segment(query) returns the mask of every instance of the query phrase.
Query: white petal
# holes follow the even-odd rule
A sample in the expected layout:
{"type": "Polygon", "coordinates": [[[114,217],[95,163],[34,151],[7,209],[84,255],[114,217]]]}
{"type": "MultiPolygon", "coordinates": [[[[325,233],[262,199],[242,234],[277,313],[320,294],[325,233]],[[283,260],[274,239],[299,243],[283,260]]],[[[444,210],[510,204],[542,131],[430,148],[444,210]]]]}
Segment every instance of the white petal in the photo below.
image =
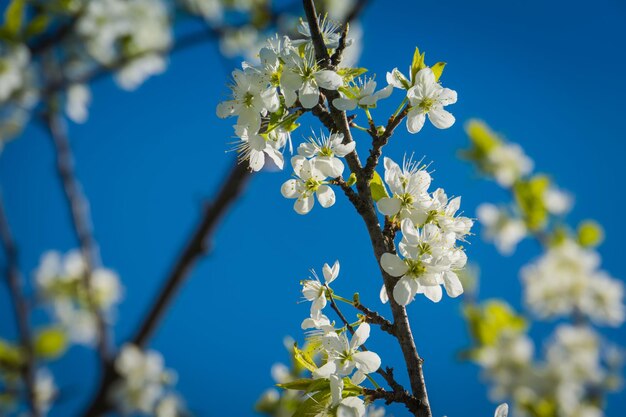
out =
{"type": "Polygon", "coordinates": [[[350,345],[351,349],[354,350],[361,346],[369,337],[371,329],[369,323],[362,323],[357,329],[352,337],[350,345]]]}
{"type": "Polygon", "coordinates": [[[383,269],[390,275],[395,277],[399,277],[404,275],[408,271],[408,267],[402,259],[395,254],[389,253],[384,253],[380,259],[380,263],[383,269]]]}
{"type": "Polygon", "coordinates": [[[311,196],[305,196],[307,197],[302,197],[298,198],[294,204],[294,210],[299,214],[303,214],[301,215],[307,214],[311,210],[314,205],[314,198],[311,196]]]}
{"type": "Polygon", "coordinates": [[[496,409],[494,415],[494,417],[507,417],[508,415],[509,407],[508,409],[508,404],[504,403],[501,403],[496,409]]]}
{"type": "MultiPolygon", "coordinates": [[[[252,170],[256,172],[260,171],[263,167],[265,162],[265,158],[264,153],[265,152],[252,149],[251,148],[249,160],[249,165],[252,170]]],[[[282,189],[281,187],[281,191],[282,193],[282,189]]]]}
{"type": "Polygon", "coordinates": [[[286,198],[296,198],[298,197],[297,186],[297,180],[293,179],[290,179],[285,182],[281,187],[281,194],[286,198]]]}
{"type": "Polygon", "coordinates": [[[317,189],[316,193],[318,200],[323,208],[327,208],[335,204],[335,194],[331,187],[327,185],[322,185],[317,189]]]}
{"type": "Polygon", "coordinates": [[[441,107],[435,107],[428,112],[429,119],[434,126],[440,129],[445,129],[450,127],[454,124],[455,120],[454,116],[450,113],[441,107]]]}
{"type": "Polygon", "coordinates": [[[336,364],[332,361],[327,363],[313,372],[312,374],[313,378],[328,378],[328,377],[336,372],[336,364]]]}
{"type": "Polygon", "coordinates": [[[370,351],[361,351],[363,352],[358,352],[353,355],[354,359],[357,364],[357,368],[367,374],[374,372],[378,370],[381,364],[381,359],[378,354],[370,351]]]}
{"type": "Polygon", "coordinates": [[[434,302],[438,302],[441,300],[442,296],[442,290],[440,285],[436,285],[432,286],[421,286],[419,290],[419,292],[423,293],[427,298],[434,302]]]}
{"type": "Polygon", "coordinates": [[[418,133],[422,128],[424,124],[425,120],[425,116],[423,112],[418,108],[413,108],[415,109],[410,110],[407,116],[407,128],[410,133],[418,133]]]}
{"type": "Polygon", "coordinates": [[[341,98],[341,97],[333,100],[332,103],[335,108],[339,110],[345,111],[349,111],[354,110],[357,106],[357,101],[353,99],[341,98]]]}
{"type": "Polygon", "coordinates": [[[285,88],[283,89],[294,91],[300,89],[303,81],[301,76],[291,71],[287,70],[282,73],[281,80],[281,85],[285,88]]]}
{"type": "Polygon", "coordinates": [[[332,90],[336,90],[343,85],[343,81],[342,77],[335,72],[330,70],[322,70],[317,72],[314,76],[319,86],[325,89],[332,90]]]}
{"type": "Polygon", "coordinates": [[[412,287],[410,283],[411,279],[406,277],[403,277],[398,281],[394,287],[393,293],[394,299],[399,305],[406,306],[414,298],[415,294],[412,290],[412,287]]]}
{"type": "Polygon", "coordinates": [[[328,264],[324,264],[323,269],[323,275],[327,284],[328,284],[332,282],[338,277],[340,269],[340,265],[338,260],[333,264],[332,269],[328,264]]]}
{"type": "Polygon", "coordinates": [[[445,289],[449,297],[454,298],[462,294],[464,290],[462,285],[458,277],[454,272],[450,271],[446,271],[443,276],[445,289]]]}
{"type": "Polygon", "coordinates": [[[377,207],[379,211],[383,214],[387,216],[394,216],[400,211],[402,202],[396,198],[382,197],[377,203],[377,207]]]}
{"type": "Polygon", "coordinates": [[[389,300],[385,285],[383,284],[380,291],[379,295],[380,299],[383,304],[387,303],[389,300]]]}
{"type": "Polygon", "coordinates": [[[310,109],[317,105],[319,101],[319,90],[316,84],[310,81],[306,81],[299,90],[299,94],[300,102],[304,108],[310,109]]]}

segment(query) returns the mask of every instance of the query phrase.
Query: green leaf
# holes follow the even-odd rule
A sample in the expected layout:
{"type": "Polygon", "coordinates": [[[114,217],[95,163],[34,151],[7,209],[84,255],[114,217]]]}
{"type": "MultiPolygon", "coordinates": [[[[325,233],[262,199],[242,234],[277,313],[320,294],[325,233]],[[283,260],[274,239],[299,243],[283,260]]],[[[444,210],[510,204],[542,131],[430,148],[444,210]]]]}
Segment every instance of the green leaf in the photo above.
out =
{"type": "Polygon", "coordinates": [[[346,181],[346,185],[350,187],[357,183],[357,178],[355,173],[351,173],[349,177],[347,183],[346,181]]]}
{"type": "Polygon", "coordinates": [[[375,171],[374,171],[372,179],[369,183],[372,197],[376,202],[385,197],[390,197],[383,183],[383,181],[379,174],[375,171]]]}
{"type": "Polygon", "coordinates": [[[312,372],[313,372],[319,368],[317,366],[309,355],[309,354],[299,349],[295,343],[294,346],[294,357],[297,362],[302,366],[312,372]]]}
{"type": "Polygon", "coordinates": [[[350,81],[355,78],[369,71],[365,68],[341,68],[336,70],[337,74],[338,74],[344,78],[344,81],[350,81]]]}
{"type": "Polygon", "coordinates": [[[26,28],[26,36],[29,37],[38,35],[44,32],[47,28],[51,20],[50,16],[46,14],[41,14],[34,17],[29,23],[26,28]]]}
{"type": "Polygon", "coordinates": [[[438,62],[432,66],[431,69],[433,72],[436,81],[440,81],[439,80],[447,63],[443,62],[438,62]]]}
{"type": "Polygon", "coordinates": [[[36,335],[34,342],[34,351],[37,356],[47,359],[54,359],[62,355],[67,348],[67,337],[65,332],[59,327],[51,327],[40,330],[36,335]]]}
{"type": "Polygon", "coordinates": [[[585,247],[595,247],[602,243],[604,239],[604,230],[600,224],[592,220],[585,220],[578,225],[577,236],[578,242],[585,247]]]}
{"type": "Polygon", "coordinates": [[[26,0],[13,0],[9,5],[5,11],[4,16],[4,22],[3,29],[10,35],[15,38],[17,38],[22,28],[26,3],[26,0]]]}
{"type": "Polygon", "coordinates": [[[316,381],[309,378],[303,378],[292,381],[284,383],[276,384],[279,387],[285,389],[304,391],[308,391],[310,386],[316,381]]]}
{"type": "Polygon", "coordinates": [[[314,417],[327,408],[330,401],[330,392],[318,392],[308,398],[300,404],[295,412],[292,417],[314,417]]]}
{"type": "Polygon", "coordinates": [[[19,348],[8,342],[0,338],[0,369],[4,366],[8,366],[12,368],[17,368],[23,364],[24,358],[19,348]]]}
{"type": "Polygon", "coordinates": [[[426,66],[424,62],[425,57],[425,53],[420,54],[419,48],[417,47],[416,46],[411,66],[411,80],[414,84],[415,80],[415,77],[417,73],[418,72],[426,66]]]}

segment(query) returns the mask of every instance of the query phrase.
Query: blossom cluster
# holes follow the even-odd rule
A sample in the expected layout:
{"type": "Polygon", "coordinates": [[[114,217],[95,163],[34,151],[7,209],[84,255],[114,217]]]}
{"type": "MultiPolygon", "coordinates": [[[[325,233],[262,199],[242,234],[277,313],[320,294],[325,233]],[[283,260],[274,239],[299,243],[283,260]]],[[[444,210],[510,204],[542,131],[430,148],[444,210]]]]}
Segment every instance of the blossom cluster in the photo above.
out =
{"type": "Polygon", "coordinates": [[[592,328],[585,326],[575,326],[563,324],[557,327],[545,350],[544,358],[540,360],[535,359],[535,347],[528,335],[523,332],[506,331],[501,333],[492,345],[485,345],[473,352],[476,361],[483,369],[484,375],[491,384],[490,394],[493,400],[498,401],[508,398],[513,400],[516,415],[534,417],[549,415],[556,415],[564,417],[591,416],[601,417],[603,413],[598,402],[600,393],[617,389],[620,383],[622,356],[616,348],[603,342],[601,338],[592,328]]]}
{"type": "Polygon", "coordinates": [[[327,299],[332,297],[332,291],[329,286],[339,275],[340,265],[337,260],[332,267],[326,263],[323,267],[324,283],[320,281],[316,274],[310,279],[302,281],[302,293],[306,300],[311,301],[310,316],[302,322],[302,328],[309,331],[309,343],[319,344],[324,362],[321,366],[314,366],[310,368],[313,380],[324,379],[329,380],[330,403],[325,405],[322,415],[342,415],[358,417],[364,417],[366,408],[363,400],[351,394],[355,390],[345,390],[348,385],[352,388],[362,383],[370,373],[376,372],[381,364],[381,359],[376,353],[362,348],[370,334],[370,325],[364,321],[355,329],[347,325],[343,328],[337,330],[334,325],[322,311],[327,304],[327,299]],[[350,339],[347,334],[349,330],[353,333],[350,339]]]}
{"type": "MultiPolygon", "coordinates": [[[[402,259],[398,254],[384,253],[380,260],[382,268],[391,276],[400,278],[394,286],[393,295],[395,301],[401,305],[408,305],[417,294],[423,294],[435,303],[442,299],[442,284],[450,297],[457,297],[464,291],[456,272],[465,266],[467,259],[463,247],[456,244],[469,234],[473,223],[471,219],[457,215],[461,200],[460,196],[449,200],[444,190],[440,188],[429,194],[428,189],[431,182],[431,177],[424,167],[411,159],[405,161],[402,167],[389,158],[384,158],[385,180],[392,194],[377,201],[379,212],[401,223],[402,239],[398,246],[402,259]]],[[[383,285],[380,296],[383,303],[388,300],[387,288],[383,285]]]]}
{"type": "Polygon", "coordinates": [[[550,246],[540,258],[522,269],[521,274],[524,284],[524,293],[526,302],[533,312],[542,318],[565,317],[575,315],[581,315],[590,319],[596,323],[618,326],[624,322],[626,311],[623,301],[624,297],[624,288],[622,282],[612,277],[607,273],[598,269],[600,265],[600,256],[592,249],[583,247],[569,238],[562,242],[550,246]]]}
{"type": "Polygon", "coordinates": [[[122,347],[115,361],[115,369],[120,378],[111,389],[109,394],[117,409],[125,415],[139,413],[153,415],[157,417],[177,417],[181,415],[184,409],[181,399],[168,388],[176,383],[176,374],[164,368],[164,361],[161,353],[151,350],[145,351],[134,345],[128,344],[122,347]]]}
{"type": "Polygon", "coordinates": [[[122,290],[119,278],[115,272],[109,269],[98,267],[90,271],[84,257],[80,251],[75,250],[63,255],[55,251],[46,252],[42,257],[39,265],[35,273],[35,280],[40,298],[49,305],[54,315],[61,325],[66,329],[71,341],[82,344],[92,344],[96,341],[97,325],[94,308],[110,317],[113,307],[121,300],[122,290]]]}

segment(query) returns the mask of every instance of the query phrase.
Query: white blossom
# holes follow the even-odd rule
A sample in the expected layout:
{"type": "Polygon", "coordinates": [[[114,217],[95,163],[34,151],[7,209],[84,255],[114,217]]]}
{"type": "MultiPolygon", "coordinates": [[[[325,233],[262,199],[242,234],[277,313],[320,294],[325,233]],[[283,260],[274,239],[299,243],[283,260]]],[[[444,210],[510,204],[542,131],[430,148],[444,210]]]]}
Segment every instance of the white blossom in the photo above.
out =
{"type": "Polygon", "coordinates": [[[147,413],[153,413],[163,395],[166,385],[175,379],[175,375],[170,371],[165,370],[163,358],[160,353],[151,350],[143,351],[134,345],[126,344],[121,349],[115,361],[115,369],[120,376],[120,380],[114,385],[110,394],[111,398],[122,413],[127,414],[138,412],[147,413]]]}
{"type": "Polygon", "coordinates": [[[291,161],[296,179],[287,180],[281,187],[281,193],[285,198],[296,199],[294,206],[294,210],[299,214],[307,214],[312,208],[315,202],[314,193],[322,207],[327,208],[331,206],[335,203],[335,194],[331,187],[325,182],[326,176],[317,168],[314,160],[308,160],[304,157],[299,155],[293,157],[291,161]]]}
{"type": "Polygon", "coordinates": [[[327,362],[313,373],[313,378],[329,378],[332,374],[340,377],[353,374],[351,378],[352,383],[359,384],[365,379],[367,374],[374,372],[380,367],[381,361],[380,357],[374,352],[360,350],[360,348],[369,337],[370,331],[370,327],[368,323],[363,323],[358,326],[350,341],[348,339],[345,332],[338,334],[334,332],[330,332],[322,338],[323,349],[327,354],[327,362]]]}
{"type": "Polygon", "coordinates": [[[624,322],[625,314],[625,308],[623,302],[624,288],[621,282],[598,270],[600,263],[600,256],[592,250],[583,248],[572,240],[567,240],[559,244],[550,247],[544,255],[531,264],[523,268],[521,273],[525,286],[525,300],[534,313],[543,318],[577,314],[583,314],[598,323],[617,326],[624,322]]]}
{"type": "MultiPolygon", "coordinates": [[[[404,256],[404,260],[395,254],[386,253],[381,256],[380,263],[383,269],[392,276],[400,278],[394,287],[393,294],[395,301],[403,306],[409,304],[414,298],[416,294],[423,294],[432,301],[437,302],[441,300],[442,296],[441,284],[445,287],[446,291],[450,297],[456,297],[463,292],[463,287],[455,271],[464,267],[467,259],[462,249],[454,247],[455,237],[453,233],[444,233],[434,224],[426,224],[421,230],[415,227],[411,220],[405,218],[402,222],[403,240],[399,246],[400,253],[404,256]]],[[[387,302],[387,295],[384,285],[381,294],[381,301],[387,302]]]]}
{"type": "Polygon", "coordinates": [[[334,281],[338,276],[340,269],[339,261],[335,261],[332,267],[325,263],[323,269],[324,283],[322,284],[313,270],[314,279],[305,280],[301,282],[302,286],[302,293],[306,300],[312,302],[311,307],[311,318],[317,320],[321,319],[321,310],[327,305],[327,291],[328,285],[334,281]]]}
{"type": "Polygon", "coordinates": [[[303,56],[296,54],[290,54],[286,60],[281,79],[281,84],[285,98],[285,103],[287,107],[291,107],[295,102],[298,97],[303,108],[310,109],[317,105],[319,101],[320,88],[331,90],[336,90],[343,85],[343,79],[333,70],[322,69],[317,65],[313,50],[309,47],[305,48],[303,56]]]}
{"type": "MultiPolygon", "coordinates": [[[[319,16],[318,22],[320,30],[325,46],[329,49],[335,49],[339,46],[339,42],[341,37],[340,31],[341,27],[340,23],[331,19],[326,16],[319,16]]],[[[305,38],[303,39],[294,40],[294,45],[308,44],[312,46],[311,34],[308,22],[304,20],[301,20],[297,28],[298,32],[305,38]]]]}
{"type": "Polygon", "coordinates": [[[379,91],[375,91],[377,85],[373,78],[358,78],[357,81],[340,89],[341,97],[337,98],[333,100],[333,106],[338,109],[344,111],[353,110],[358,107],[365,108],[376,107],[378,100],[384,99],[390,96],[393,90],[393,85],[388,85],[379,91]]]}
{"type": "Polygon", "coordinates": [[[242,126],[235,126],[235,131],[240,140],[235,145],[235,149],[238,153],[239,162],[248,161],[251,171],[259,171],[265,166],[266,160],[267,155],[280,170],[284,165],[283,155],[281,151],[285,144],[288,136],[289,135],[276,129],[269,134],[263,134],[251,133],[248,127],[242,126]]]}
{"type": "Polygon", "coordinates": [[[66,113],[71,120],[77,123],[84,123],[88,117],[88,108],[91,101],[91,93],[87,85],[83,84],[72,84],[68,89],[65,110],[66,113]]]}
{"type": "Polygon", "coordinates": [[[443,87],[436,81],[435,76],[431,68],[427,67],[417,72],[414,86],[408,89],[407,95],[410,105],[410,109],[407,115],[407,128],[410,133],[417,133],[422,129],[427,114],[432,124],[439,129],[443,129],[448,128],[454,124],[455,120],[454,116],[443,108],[445,106],[456,103],[457,99],[457,93],[453,90],[443,87]]]}
{"type": "Polygon", "coordinates": [[[477,209],[477,215],[480,222],[486,229],[484,236],[488,240],[493,241],[499,252],[505,255],[510,255],[520,241],[526,237],[527,233],[527,229],[523,220],[508,215],[506,210],[499,208],[492,204],[485,203],[480,205],[477,209]]]}
{"type": "Polygon", "coordinates": [[[377,202],[378,210],[386,216],[393,216],[398,215],[398,219],[411,218],[415,223],[420,224],[425,220],[431,201],[428,191],[431,181],[430,174],[421,166],[421,162],[414,162],[411,158],[405,159],[402,167],[386,156],[384,160],[385,171],[384,178],[391,191],[391,197],[384,197],[377,202]]]}
{"type": "Polygon", "coordinates": [[[51,407],[53,402],[57,395],[57,388],[52,373],[46,368],[38,368],[35,374],[34,388],[33,389],[34,399],[38,410],[39,410],[45,415],[51,407]]]}
{"type": "Polygon", "coordinates": [[[562,215],[566,213],[571,209],[573,202],[573,197],[568,193],[553,186],[551,186],[543,193],[543,201],[546,208],[551,214],[558,215],[562,215]]]}
{"type": "Polygon", "coordinates": [[[503,187],[511,187],[519,178],[532,172],[534,165],[533,161],[527,156],[519,145],[514,143],[506,143],[495,147],[488,152],[486,159],[489,171],[493,174],[497,182],[503,187]]]}
{"type": "Polygon", "coordinates": [[[321,133],[319,138],[314,135],[308,141],[301,144],[298,148],[298,153],[303,156],[315,159],[315,167],[324,175],[328,177],[335,178],[341,176],[344,170],[344,166],[340,158],[344,157],[348,154],[354,151],[356,143],[353,141],[347,144],[343,144],[344,136],[340,133],[332,133],[328,137],[321,133]]]}

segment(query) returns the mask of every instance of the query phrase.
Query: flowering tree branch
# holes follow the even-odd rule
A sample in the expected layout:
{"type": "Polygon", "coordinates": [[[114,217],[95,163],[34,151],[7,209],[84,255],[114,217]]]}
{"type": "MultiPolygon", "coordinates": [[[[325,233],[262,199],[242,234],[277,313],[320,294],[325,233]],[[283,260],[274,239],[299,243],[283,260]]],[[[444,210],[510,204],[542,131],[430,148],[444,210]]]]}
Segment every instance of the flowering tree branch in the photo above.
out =
{"type": "MultiPolygon", "coordinates": [[[[418,354],[413,337],[405,307],[397,303],[391,296],[390,301],[396,332],[396,337],[400,345],[407,368],[413,394],[419,402],[419,406],[415,411],[415,416],[428,417],[432,415],[429,403],[423,372],[423,360],[418,354]]],[[[380,259],[384,253],[396,253],[395,244],[392,239],[382,233],[375,210],[368,182],[363,174],[363,170],[356,150],[346,156],[346,160],[351,170],[357,177],[357,190],[360,197],[360,204],[356,208],[366,224],[376,259],[380,259]]],[[[330,64],[327,49],[321,34],[314,4],[312,0],[304,0],[303,3],[317,59],[322,67],[329,68],[330,64]]],[[[339,93],[335,91],[325,91],[330,104],[330,112],[334,121],[334,130],[344,134],[344,144],[352,142],[351,132],[345,112],[338,109],[332,104],[332,100],[339,97],[339,93]]],[[[388,274],[379,264],[381,274],[388,294],[392,294],[397,279],[388,274]]],[[[391,124],[390,133],[400,120],[396,123],[391,124]]]]}
{"type": "Polygon", "coordinates": [[[83,277],[83,284],[86,290],[86,297],[97,323],[98,350],[103,364],[109,359],[109,329],[102,313],[94,301],[90,283],[93,270],[100,264],[98,245],[93,235],[92,222],[88,200],[83,193],[82,188],[74,169],[74,159],[67,134],[65,123],[61,116],[54,111],[51,104],[45,114],[45,119],[56,153],[57,172],[62,184],[64,194],[70,214],[74,231],[79,243],[86,267],[83,277]]]}
{"type": "Polygon", "coordinates": [[[34,389],[35,385],[35,369],[33,345],[31,335],[31,330],[29,324],[29,316],[28,305],[22,290],[22,278],[18,264],[18,252],[12,236],[2,199],[0,197],[0,237],[6,256],[6,281],[13,305],[20,341],[24,354],[24,363],[22,369],[22,374],[26,390],[27,402],[33,417],[40,417],[41,413],[38,407],[34,389]]]}

